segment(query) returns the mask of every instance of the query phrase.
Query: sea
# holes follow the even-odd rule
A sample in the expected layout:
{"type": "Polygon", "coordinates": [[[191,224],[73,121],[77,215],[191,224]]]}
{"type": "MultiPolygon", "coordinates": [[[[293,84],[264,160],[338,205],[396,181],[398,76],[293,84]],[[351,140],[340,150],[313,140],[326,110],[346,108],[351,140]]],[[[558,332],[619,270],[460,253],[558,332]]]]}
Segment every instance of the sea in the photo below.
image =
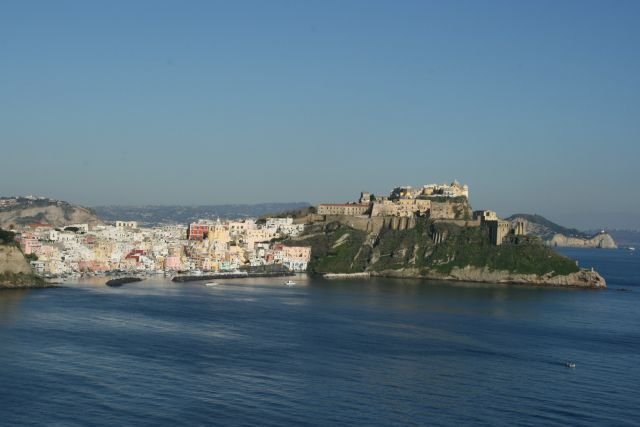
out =
{"type": "Polygon", "coordinates": [[[55,289],[0,291],[0,425],[97,426],[340,426],[625,426],[640,425],[640,254],[624,250],[566,249],[563,253],[601,272],[610,285],[607,290],[575,289],[391,279],[328,280],[298,275],[295,286],[285,287],[282,279],[229,279],[209,288],[202,282],[175,283],[160,277],[113,288],[104,285],[105,279],[80,280],[55,289]]]}

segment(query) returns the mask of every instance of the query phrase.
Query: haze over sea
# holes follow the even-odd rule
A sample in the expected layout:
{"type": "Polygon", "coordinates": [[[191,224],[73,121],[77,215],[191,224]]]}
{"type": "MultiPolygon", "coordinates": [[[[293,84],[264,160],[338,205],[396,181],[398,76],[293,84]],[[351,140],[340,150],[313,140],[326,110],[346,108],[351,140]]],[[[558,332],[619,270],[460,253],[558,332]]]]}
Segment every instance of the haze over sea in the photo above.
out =
{"type": "Polygon", "coordinates": [[[640,373],[637,356],[640,351],[640,320],[637,310],[640,299],[640,261],[638,255],[622,250],[569,250],[586,267],[593,265],[609,280],[609,290],[596,291],[402,280],[328,281],[299,275],[295,288],[283,287],[281,279],[233,279],[211,289],[200,282],[177,284],[158,278],[113,289],[97,281],[84,281],[62,289],[0,291],[0,424],[97,425],[430,425],[476,424],[505,425],[635,425],[640,417],[636,391],[640,373]],[[575,370],[563,366],[568,359],[577,363],[575,370]]]}

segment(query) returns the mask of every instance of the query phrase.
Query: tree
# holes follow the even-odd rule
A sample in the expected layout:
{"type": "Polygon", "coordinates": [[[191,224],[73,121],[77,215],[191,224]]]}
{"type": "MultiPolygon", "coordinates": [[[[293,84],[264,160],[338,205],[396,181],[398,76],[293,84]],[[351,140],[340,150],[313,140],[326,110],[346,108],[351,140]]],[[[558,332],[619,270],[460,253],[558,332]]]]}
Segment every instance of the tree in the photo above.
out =
{"type": "Polygon", "coordinates": [[[11,231],[7,231],[0,228],[0,243],[8,244],[14,242],[15,233],[11,231]]]}

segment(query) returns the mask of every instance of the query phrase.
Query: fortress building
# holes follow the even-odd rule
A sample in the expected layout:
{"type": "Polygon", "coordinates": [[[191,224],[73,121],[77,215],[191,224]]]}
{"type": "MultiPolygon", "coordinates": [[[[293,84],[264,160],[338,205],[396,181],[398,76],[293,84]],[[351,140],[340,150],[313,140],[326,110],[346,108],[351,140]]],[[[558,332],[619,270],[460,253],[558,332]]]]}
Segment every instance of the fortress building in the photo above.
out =
{"type": "Polygon", "coordinates": [[[376,230],[387,226],[402,229],[414,226],[416,217],[425,217],[434,221],[449,222],[464,226],[475,227],[483,226],[487,229],[491,243],[500,246],[508,235],[526,235],[526,225],[523,221],[511,222],[500,219],[495,212],[486,210],[472,212],[468,202],[469,194],[469,187],[454,180],[451,184],[429,184],[419,187],[403,186],[395,187],[388,196],[376,196],[368,192],[361,192],[358,202],[338,204],[328,203],[318,205],[317,214],[324,221],[333,220],[343,222],[349,226],[367,231],[376,230]]]}
{"type": "Polygon", "coordinates": [[[518,221],[512,222],[499,219],[495,211],[483,210],[483,211],[474,211],[474,219],[480,219],[480,226],[485,226],[488,230],[491,243],[495,245],[501,245],[503,242],[505,237],[511,234],[518,236],[519,235],[526,235],[526,226],[524,221],[518,221]]]}
{"type": "Polygon", "coordinates": [[[319,204],[317,212],[320,215],[335,215],[356,216],[365,215],[369,210],[370,206],[369,204],[351,203],[346,204],[319,204]]]}

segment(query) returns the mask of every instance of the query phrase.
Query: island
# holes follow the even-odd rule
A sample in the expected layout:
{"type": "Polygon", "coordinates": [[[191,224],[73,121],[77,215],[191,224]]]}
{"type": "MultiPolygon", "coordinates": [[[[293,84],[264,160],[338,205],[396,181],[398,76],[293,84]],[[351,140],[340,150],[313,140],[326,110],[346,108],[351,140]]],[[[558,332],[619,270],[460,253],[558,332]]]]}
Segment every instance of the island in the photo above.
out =
{"type": "MultiPolygon", "coordinates": [[[[213,219],[214,212],[198,210],[188,212],[189,224],[148,224],[146,216],[122,218],[111,223],[102,222],[91,210],[62,201],[33,196],[0,198],[0,224],[10,228],[1,240],[4,255],[0,254],[0,279],[4,286],[46,286],[42,278],[61,280],[81,276],[111,277],[164,275],[178,282],[250,277],[269,277],[308,273],[332,278],[385,276],[467,281],[603,288],[607,282],[595,271],[581,268],[572,260],[556,252],[555,248],[564,245],[607,248],[616,246],[608,234],[587,235],[558,225],[538,215],[518,214],[502,220],[493,210],[473,210],[469,201],[469,187],[454,181],[450,183],[395,187],[385,194],[360,193],[360,197],[345,203],[322,203],[316,206],[302,204],[262,206],[257,212],[270,208],[287,210],[279,215],[265,215],[259,218],[213,219]],[[192,221],[192,214],[209,216],[192,221]]],[[[165,211],[161,209],[154,218],[159,221],[165,211]]]]}
{"type": "Polygon", "coordinates": [[[387,196],[375,196],[364,191],[357,202],[319,205],[316,211],[295,219],[306,224],[304,234],[286,239],[283,244],[311,246],[311,255],[308,272],[329,277],[372,276],[518,284],[591,288],[606,288],[606,281],[599,273],[590,269],[580,269],[576,262],[558,253],[538,237],[527,234],[526,223],[520,220],[509,221],[498,218],[495,212],[487,210],[473,211],[468,200],[468,187],[454,182],[450,184],[431,184],[416,188],[408,187],[397,187],[387,196]]]}

